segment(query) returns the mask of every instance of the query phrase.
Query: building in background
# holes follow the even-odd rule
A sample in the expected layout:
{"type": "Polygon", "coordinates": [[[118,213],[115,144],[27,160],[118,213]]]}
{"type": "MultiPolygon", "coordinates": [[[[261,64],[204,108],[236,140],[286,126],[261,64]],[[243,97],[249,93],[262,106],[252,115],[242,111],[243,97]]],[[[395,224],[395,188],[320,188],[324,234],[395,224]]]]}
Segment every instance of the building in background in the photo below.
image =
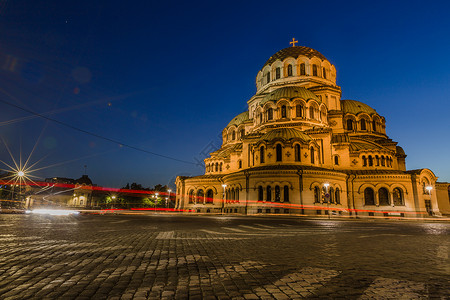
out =
{"type": "Polygon", "coordinates": [[[176,208],[205,213],[240,213],[257,214],[280,213],[316,215],[320,214],[379,216],[441,216],[441,210],[450,213],[448,194],[442,192],[448,184],[444,183],[436,184],[437,177],[430,169],[406,170],[404,150],[386,134],[386,120],[373,108],[359,101],[341,99],[341,87],[336,84],[336,68],[319,51],[303,46],[293,46],[279,51],[269,58],[258,73],[256,79],[256,94],[247,101],[248,110],[239,114],[229,122],[222,132],[223,145],[205,160],[205,175],[191,177],[176,177],[177,193],[176,208]]]}
{"type": "Polygon", "coordinates": [[[87,175],[83,175],[77,179],[59,177],[47,178],[44,180],[47,185],[41,186],[34,186],[32,185],[28,186],[27,194],[25,204],[25,208],[50,207],[66,207],[85,208],[91,206],[93,192],[92,187],[95,186],[87,175]]]}

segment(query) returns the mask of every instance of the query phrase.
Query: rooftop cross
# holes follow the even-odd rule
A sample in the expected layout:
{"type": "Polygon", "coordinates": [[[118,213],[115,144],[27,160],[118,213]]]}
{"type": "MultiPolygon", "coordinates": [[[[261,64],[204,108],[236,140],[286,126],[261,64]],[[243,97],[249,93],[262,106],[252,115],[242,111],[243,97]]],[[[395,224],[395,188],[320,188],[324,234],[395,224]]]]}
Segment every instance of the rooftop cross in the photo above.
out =
{"type": "Polygon", "coordinates": [[[290,43],[291,45],[292,43],[292,47],[295,47],[295,44],[299,42],[295,40],[295,39],[294,37],[290,43]]]}

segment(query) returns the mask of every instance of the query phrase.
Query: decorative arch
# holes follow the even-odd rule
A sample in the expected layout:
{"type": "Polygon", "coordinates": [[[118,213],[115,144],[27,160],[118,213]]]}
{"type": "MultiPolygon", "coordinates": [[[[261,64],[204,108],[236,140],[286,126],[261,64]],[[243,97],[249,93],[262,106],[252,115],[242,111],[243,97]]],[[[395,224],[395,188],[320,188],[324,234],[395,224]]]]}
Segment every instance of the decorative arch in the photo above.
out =
{"type": "Polygon", "coordinates": [[[309,64],[310,66],[309,60],[307,57],[303,56],[299,56],[297,59],[297,76],[305,76],[309,74],[309,64]],[[302,72],[302,64],[304,64],[304,75],[302,72]]]}
{"type": "Polygon", "coordinates": [[[344,117],[345,129],[348,130],[355,131],[357,129],[356,126],[357,123],[356,118],[354,115],[350,115],[348,114],[344,117]],[[351,123],[351,127],[350,125],[351,123]]]}
{"type": "Polygon", "coordinates": [[[214,201],[214,191],[210,188],[206,190],[205,198],[205,202],[208,203],[213,203],[214,201]]]}
{"type": "Polygon", "coordinates": [[[408,192],[406,186],[400,183],[392,183],[394,184],[390,184],[389,187],[390,188],[389,191],[391,193],[393,193],[393,191],[396,187],[397,188],[401,189],[404,194],[407,195],[408,195],[408,192]]]}
{"type": "Polygon", "coordinates": [[[404,206],[405,204],[405,193],[401,188],[397,187],[392,190],[392,204],[395,206],[404,206]]]}
{"type": "Polygon", "coordinates": [[[369,187],[373,189],[374,191],[377,190],[377,187],[374,185],[370,183],[365,183],[361,185],[360,185],[357,191],[358,195],[359,194],[363,193],[364,190],[369,187]]]}
{"type": "Polygon", "coordinates": [[[296,60],[290,56],[283,61],[284,71],[283,73],[285,78],[293,76],[295,76],[296,72],[296,60]],[[289,75],[289,65],[291,65],[292,71],[291,75],[289,75]]]}
{"type": "Polygon", "coordinates": [[[327,118],[327,107],[325,105],[321,105],[319,109],[320,115],[319,113],[320,117],[320,120],[325,123],[327,123],[328,119],[327,118]]]}

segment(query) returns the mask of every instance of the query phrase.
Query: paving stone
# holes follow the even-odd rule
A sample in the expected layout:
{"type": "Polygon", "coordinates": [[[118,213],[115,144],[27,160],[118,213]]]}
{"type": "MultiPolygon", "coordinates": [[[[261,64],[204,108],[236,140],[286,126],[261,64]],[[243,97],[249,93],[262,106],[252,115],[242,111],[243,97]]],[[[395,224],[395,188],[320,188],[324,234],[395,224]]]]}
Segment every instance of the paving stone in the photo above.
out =
{"type": "Polygon", "coordinates": [[[442,250],[450,248],[450,224],[317,220],[171,216],[87,216],[47,219],[34,216],[0,215],[0,224],[7,223],[13,225],[3,227],[0,236],[0,299],[39,299],[213,299],[291,299],[310,298],[325,299],[352,298],[367,299],[376,298],[445,299],[450,293],[448,281],[450,265],[442,250]],[[253,224],[261,224],[277,228],[274,230],[260,230],[257,234],[238,225],[257,227],[253,224]],[[437,228],[433,235],[423,234],[433,226],[437,228]],[[240,232],[227,230],[234,227],[242,228],[240,232]],[[292,226],[280,226],[281,222],[292,226]]]}

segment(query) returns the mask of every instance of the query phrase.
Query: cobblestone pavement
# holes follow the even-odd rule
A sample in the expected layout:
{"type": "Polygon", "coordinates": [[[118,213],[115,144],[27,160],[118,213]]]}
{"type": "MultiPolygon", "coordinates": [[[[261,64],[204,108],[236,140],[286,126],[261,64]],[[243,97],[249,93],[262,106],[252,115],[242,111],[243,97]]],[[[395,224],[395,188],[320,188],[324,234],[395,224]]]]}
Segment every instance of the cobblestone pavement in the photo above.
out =
{"type": "Polygon", "coordinates": [[[428,298],[449,299],[450,291],[450,223],[440,223],[392,221],[363,221],[276,219],[247,217],[143,215],[86,215],[72,216],[0,215],[0,299],[189,299],[292,299],[307,298],[330,299],[342,298],[357,299],[423,299],[428,298]]]}

